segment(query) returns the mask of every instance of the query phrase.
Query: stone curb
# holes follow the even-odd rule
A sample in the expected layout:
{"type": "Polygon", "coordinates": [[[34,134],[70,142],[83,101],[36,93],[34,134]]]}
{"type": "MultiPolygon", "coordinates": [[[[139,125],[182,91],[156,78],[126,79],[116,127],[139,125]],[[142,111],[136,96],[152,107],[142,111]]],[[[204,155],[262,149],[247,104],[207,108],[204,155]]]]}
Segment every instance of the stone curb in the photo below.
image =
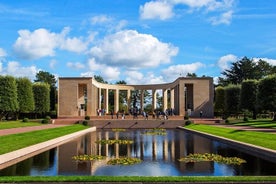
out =
{"type": "Polygon", "coordinates": [[[272,161],[276,162],[276,150],[266,148],[247,143],[242,142],[218,136],[206,133],[195,130],[188,129],[184,127],[180,127],[180,126],[176,128],[195,133],[212,138],[216,140],[218,140],[233,146],[241,149],[245,152],[249,154],[252,154],[260,157],[266,160],[272,161]]]}
{"type": "Polygon", "coordinates": [[[4,154],[0,155],[0,169],[2,169],[9,166],[38,154],[55,147],[71,140],[75,138],[85,134],[89,132],[96,131],[96,127],[92,127],[87,129],[70,134],[60,137],[47,141],[40,143],[27,147],[14,151],[4,154]]]}

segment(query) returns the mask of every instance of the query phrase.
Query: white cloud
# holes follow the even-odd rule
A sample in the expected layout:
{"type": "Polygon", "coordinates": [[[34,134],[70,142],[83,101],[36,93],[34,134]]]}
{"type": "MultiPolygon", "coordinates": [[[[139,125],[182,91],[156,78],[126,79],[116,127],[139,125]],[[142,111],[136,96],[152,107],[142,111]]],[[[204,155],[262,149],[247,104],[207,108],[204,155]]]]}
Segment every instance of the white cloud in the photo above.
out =
{"type": "Polygon", "coordinates": [[[57,62],[56,60],[52,59],[50,62],[49,67],[50,65],[50,68],[54,69],[57,62]]]}
{"type": "Polygon", "coordinates": [[[82,39],[74,37],[73,38],[67,37],[68,33],[70,32],[70,28],[66,27],[59,33],[50,32],[50,31],[43,28],[37,29],[32,32],[28,30],[19,30],[18,32],[19,36],[13,46],[14,51],[17,56],[22,59],[32,60],[37,59],[48,56],[55,56],[55,49],[59,48],[60,49],[78,53],[83,52],[86,50],[88,42],[81,41],[82,39]]]}
{"type": "Polygon", "coordinates": [[[77,69],[81,69],[85,68],[85,65],[79,62],[74,62],[76,63],[72,62],[67,62],[66,66],[70,68],[77,69]]]}
{"type": "Polygon", "coordinates": [[[94,24],[100,24],[110,22],[112,21],[112,18],[106,15],[100,15],[96,16],[93,16],[91,19],[91,23],[94,24]]]}
{"type": "Polygon", "coordinates": [[[6,51],[4,49],[0,48],[0,57],[6,57],[7,55],[6,51]]]}
{"type": "Polygon", "coordinates": [[[161,42],[156,38],[151,35],[145,34],[141,34],[134,30],[124,30],[108,36],[97,46],[93,47],[90,51],[91,56],[96,58],[97,63],[104,63],[109,66],[115,66],[131,68],[140,68],[155,67],[161,64],[167,63],[171,63],[171,57],[175,56],[178,52],[178,48],[170,44],[161,42]]]}
{"type": "Polygon", "coordinates": [[[144,6],[140,6],[140,17],[143,19],[156,19],[165,20],[170,18],[174,16],[173,9],[172,5],[168,3],[165,1],[152,1],[145,3],[144,6]]]}
{"type": "Polygon", "coordinates": [[[228,54],[228,55],[223,56],[219,59],[217,63],[219,67],[222,71],[229,68],[229,63],[236,62],[238,58],[238,57],[232,54],[228,54]]]}
{"type": "Polygon", "coordinates": [[[204,67],[206,66],[202,63],[200,62],[196,62],[194,63],[189,64],[185,64],[173,65],[171,66],[166,69],[162,70],[162,74],[166,80],[167,81],[172,81],[179,77],[180,76],[186,76],[188,72],[189,73],[196,73],[196,71],[200,68],[204,67]]]}
{"type": "Polygon", "coordinates": [[[125,71],[126,79],[127,84],[157,84],[164,83],[163,77],[161,76],[155,76],[154,73],[148,73],[144,75],[144,74],[138,71],[133,70],[133,71],[125,71]]]}
{"type": "Polygon", "coordinates": [[[2,76],[3,75],[10,75],[16,77],[27,77],[32,80],[35,79],[36,73],[40,70],[35,67],[37,66],[33,66],[25,67],[21,66],[19,62],[13,61],[9,61],[11,62],[8,62],[6,67],[3,67],[2,63],[1,64],[2,67],[0,67],[1,68],[3,68],[0,71],[2,76]]]}
{"type": "Polygon", "coordinates": [[[229,25],[231,23],[233,11],[227,11],[229,12],[222,13],[221,16],[213,17],[212,17],[208,20],[214,25],[224,24],[229,25]]]}
{"type": "Polygon", "coordinates": [[[28,30],[19,30],[18,32],[19,36],[16,41],[13,47],[15,52],[20,58],[24,59],[28,59],[32,60],[33,59],[37,59],[46,56],[52,56],[55,54],[54,50],[57,46],[57,35],[54,33],[50,33],[48,30],[44,29],[38,29],[33,32],[31,32],[28,30]]]}
{"type": "Polygon", "coordinates": [[[189,12],[196,12],[194,13],[202,12],[213,25],[224,24],[230,24],[231,22],[235,0],[154,0],[147,2],[142,6],[140,6],[140,17],[143,19],[157,19],[164,20],[172,18],[175,15],[174,10],[180,7],[177,5],[183,5],[187,7],[189,12]],[[209,13],[212,12],[212,16],[213,17],[209,18],[209,13]]]}
{"type": "Polygon", "coordinates": [[[260,59],[265,61],[271,65],[276,66],[276,59],[262,58],[253,58],[253,61],[258,62],[260,59]]]}

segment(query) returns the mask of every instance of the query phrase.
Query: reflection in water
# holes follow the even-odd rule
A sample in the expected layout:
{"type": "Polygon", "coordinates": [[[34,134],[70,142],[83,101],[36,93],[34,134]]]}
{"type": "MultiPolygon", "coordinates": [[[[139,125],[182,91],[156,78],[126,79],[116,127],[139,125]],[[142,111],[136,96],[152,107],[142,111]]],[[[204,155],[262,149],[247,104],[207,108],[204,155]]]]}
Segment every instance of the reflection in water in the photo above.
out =
{"type": "Polygon", "coordinates": [[[186,175],[217,176],[244,175],[276,175],[276,164],[236,150],[227,145],[196,135],[191,134],[180,130],[167,130],[167,136],[153,135],[144,135],[142,130],[138,130],[122,132],[103,131],[93,132],[67,143],[9,167],[0,171],[0,176],[9,175],[52,175],[105,175],[116,176],[120,175],[139,176],[182,176],[186,175]],[[212,153],[219,154],[226,157],[232,157],[236,156],[247,160],[247,163],[239,166],[228,165],[211,162],[186,163],[177,161],[178,159],[191,153],[212,153]],[[102,155],[111,158],[117,158],[121,156],[136,157],[143,160],[140,164],[127,166],[106,165],[107,160],[88,162],[77,162],[72,160],[72,156],[83,154],[102,155]],[[134,141],[134,144],[122,145],[115,144],[113,145],[106,145],[96,144],[95,141],[102,139],[130,139],[134,141]]]}

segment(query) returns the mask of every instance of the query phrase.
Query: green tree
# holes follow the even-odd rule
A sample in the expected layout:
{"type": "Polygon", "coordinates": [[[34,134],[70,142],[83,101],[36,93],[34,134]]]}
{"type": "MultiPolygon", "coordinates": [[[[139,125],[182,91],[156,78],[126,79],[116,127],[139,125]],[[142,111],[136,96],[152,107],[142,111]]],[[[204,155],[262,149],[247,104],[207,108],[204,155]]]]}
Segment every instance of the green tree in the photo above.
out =
{"type": "Polygon", "coordinates": [[[250,59],[246,57],[245,57],[235,62],[233,62],[231,67],[222,72],[222,74],[226,77],[220,77],[218,81],[219,84],[223,86],[227,86],[229,84],[241,84],[243,80],[252,79],[256,79],[258,80],[263,78],[267,75],[270,74],[274,74],[276,71],[276,66],[273,66],[261,59],[257,62],[252,59],[250,59]]]}
{"type": "Polygon", "coordinates": [[[240,109],[248,110],[252,112],[253,114],[253,119],[256,119],[257,114],[256,110],[257,106],[257,100],[258,84],[257,80],[252,80],[246,80],[242,82],[241,87],[240,105],[240,109]]]}
{"type": "Polygon", "coordinates": [[[17,89],[18,99],[19,107],[18,112],[21,113],[28,113],[34,111],[34,99],[32,86],[32,82],[27,78],[18,78],[16,79],[17,85],[17,89]]]}
{"type": "Polygon", "coordinates": [[[233,114],[237,116],[239,111],[240,93],[241,88],[240,85],[230,85],[225,88],[225,109],[228,114],[229,115],[233,114]]]}
{"type": "Polygon", "coordinates": [[[107,84],[108,82],[104,80],[102,76],[98,75],[94,75],[94,79],[98,82],[107,84]]]}
{"type": "Polygon", "coordinates": [[[47,112],[49,112],[50,108],[50,88],[48,84],[46,83],[34,83],[33,85],[33,89],[35,105],[35,113],[42,115],[43,115],[47,112]]]}
{"type": "Polygon", "coordinates": [[[14,77],[10,76],[0,76],[0,87],[1,85],[0,92],[0,116],[1,120],[9,113],[13,113],[17,111],[18,109],[17,92],[16,81],[14,77]]]}
{"type": "Polygon", "coordinates": [[[262,110],[268,110],[274,113],[273,121],[276,121],[276,82],[276,74],[268,76],[267,77],[262,79],[259,81],[258,98],[258,102],[262,110]]]}
{"type": "Polygon", "coordinates": [[[44,71],[39,71],[36,75],[36,79],[33,81],[38,82],[43,82],[49,84],[50,88],[50,94],[49,92],[50,100],[50,110],[54,111],[56,110],[57,96],[57,89],[56,85],[57,81],[54,75],[48,72],[44,71]]]}
{"type": "Polygon", "coordinates": [[[215,111],[218,115],[223,116],[225,112],[225,91],[224,87],[220,86],[218,86],[215,90],[215,100],[214,109],[215,111]]]}
{"type": "Polygon", "coordinates": [[[232,65],[230,69],[227,69],[221,74],[225,75],[229,83],[236,84],[241,84],[242,81],[248,79],[255,79],[257,71],[256,70],[256,63],[246,57],[245,57],[240,60],[236,62],[232,63],[232,65]]]}

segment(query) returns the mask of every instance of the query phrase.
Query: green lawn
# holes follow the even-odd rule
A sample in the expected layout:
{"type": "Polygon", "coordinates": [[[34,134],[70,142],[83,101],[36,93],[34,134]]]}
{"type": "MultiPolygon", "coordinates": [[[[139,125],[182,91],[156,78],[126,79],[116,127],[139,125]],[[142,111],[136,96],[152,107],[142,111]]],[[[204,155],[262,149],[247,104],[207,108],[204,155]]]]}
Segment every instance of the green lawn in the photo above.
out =
{"type": "Polygon", "coordinates": [[[276,128],[276,123],[275,121],[267,120],[251,120],[247,122],[241,121],[234,123],[230,123],[230,124],[238,126],[251,126],[257,128],[276,128]]]}
{"type": "Polygon", "coordinates": [[[227,182],[231,183],[252,182],[258,182],[262,183],[267,182],[276,182],[276,176],[233,176],[225,177],[191,176],[175,176],[153,177],[130,176],[56,176],[52,177],[42,176],[29,176],[13,177],[9,177],[3,176],[5,177],[0,177],[0,182],[8,182],[12,183],[17,182],[23,182],[21,183],[28,182],[74,182],[78,183],[89,182],[128,182],[126,183],[135,182],[144,182],[142,183],[151,182],[164,182],[168,183],[185,182],[195,183],[196,182],[208,182],[223,183],[227,182]]]}
{"type": "Polygon", "coordinates": [[[276,150],[276,134],[260,132],[250,131],[237,130],[230,128],[226,128],[214,126],[207,125],[191,124],[193,125],[185,126],[185,128],[186,128],[215,135],[218,136],[224,137],[230,139],[247,143],[271,149],[276,150]]]}
{"type": "Polygon", "coordinates": [[[0,153],[1,154],[7,153],[16,150],[32,145],[46,141],[62,136],[82,130],[83,130],[90,127],[86,126],[82,126],[84,125],[74,125],[68,126],[49,129],[36,131],[29,132],[10,135],[1,136],[0,143],[1,146],[0,153]]]}
{"type": "Polygon", "coordinates": [[[20,120],[17,121],[5,121],[1,122],[0,120],[0,129],[8,129],[21,127],[36,126],[44,125],[39,122],[23,122],[20,120]]]}

